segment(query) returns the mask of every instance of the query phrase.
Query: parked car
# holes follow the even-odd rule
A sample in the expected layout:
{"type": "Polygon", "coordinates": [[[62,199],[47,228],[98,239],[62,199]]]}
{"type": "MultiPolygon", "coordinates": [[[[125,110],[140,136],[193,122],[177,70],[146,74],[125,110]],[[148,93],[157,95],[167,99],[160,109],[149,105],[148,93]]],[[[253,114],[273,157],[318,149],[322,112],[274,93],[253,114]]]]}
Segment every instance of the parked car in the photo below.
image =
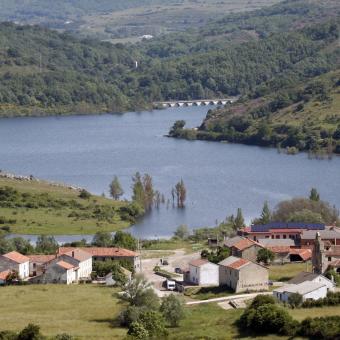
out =
{"type": "Polygon", "coordinates": [[[169,265],[169,263],[167,259],[161,258],[160,261],[161,265],[169,265]]]}
{"type": "Polygon", "coordinates": [[[179,274],[183,274],[183,272],[181,268],[177,267],[175,269],[175,273],[179,274]]]}
{"type": "Polygon", "coordinates": [[[176,286],[176,285],[175,281],[171,280],[166,280],[166,286],[167,290],[171,290],[171,291],[175,290],[176,286]]]}

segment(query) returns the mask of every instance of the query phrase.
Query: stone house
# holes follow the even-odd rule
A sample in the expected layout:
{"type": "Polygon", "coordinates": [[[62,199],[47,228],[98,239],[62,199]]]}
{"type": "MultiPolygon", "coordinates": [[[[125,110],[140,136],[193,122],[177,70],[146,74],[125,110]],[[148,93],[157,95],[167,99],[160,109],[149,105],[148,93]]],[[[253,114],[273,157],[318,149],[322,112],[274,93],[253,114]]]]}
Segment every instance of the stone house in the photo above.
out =
{"type": "Polygon", "coordinates": [[[231,255],[237,257],[249,260],[250,261],[256,261],[258,251],[262,248],[263,248],[259,243],[254,241],[247,238],[243,238],[237,242],[232,245],[230,249],[231,249],[231,255]]]}
{"type": "Polygon", "coordinates": [[[34,276],[38,276],[44,273],[49,262],[56,258],[56,255],[26,255],[29,259],[29,274],[31,277],[34,276]]]}
{"type": "Polygon", "coordinates": [[[229,256],[229,257],[220,262],[219,263],[219,281],[220,285],[225,285],[231,288],[236,292],[255,291],[261,291],[268,290],[268,272],[267,268],[259,264],[253,262],[246,259],[240,258],[233,256],[229,256]]]}
{"type": "Polygon", "coordinates": [[[196,284],[202,286],[219,286],[219,266],[213,263],[212,263],[205,259],[198,259],[192,260],[189,264],[189,269],[187,279],[190,283],[196,284]]]}
{"type": "Polygon", "coordinates": [[[139,272],[141,268],[140,267],[140,255],[136,252],[124,248],[116,247],[82,247],[78,248],[72,247],[60,247],[58,251],[59,255],[70,252],[75,249],[81,249],[86,252],[91,254],[93,261],[110,261],[108,260],[117,261],[123,260],[129,262],[130,262],[135,272],[139,272]]]}
{"type": "Polygon", "coordinates": [[[326,226],[324,230],[307,230],[303,231],[300,238],[301,238],[300,242],[301,246],[314,246],[316,237],[316,236],[317,231],[320,235],[321,240],[326,244],[333,245],[339,245],[340,247],[340,229],[334,226],[326,226]]]}
{"type": "Polygon", "coordinates": [[[41,275],[39,282],[44,283],[57,283],[70,284],[74,282],[78,282],[78,272],[79,268],[74,265],[59,259],[55,260],[47,266],[46,270],[43,275],[41,275]]]}
{"type": "Polygon", "coordinates": [[[19,274],[18,275],[21,279],[25,279],[29,277],[29,258],[15,251],[13,251],[3,255],[0,255],[0,272],[8,270],[15,271],[19,274]]]}
{"type": "Polygon", "coordinates": [[[327,242],[322,241],[320,233],[317,232],[315,237],[312,255],[312,259],[313,271],[314,273],[321,274],[325,273],[329,269],[333,269],[340,273],[340,246],[331,244],[327,242]]]}
{"type": "Polygon", "coordinates": [[[319,282],[306,281],[298,284],[287,284],[281,287],[277,288],[273,290],[273,296],[277,299],[282,302],[288,302],[289,296],[293,294],[293,293],[297,293],[301,295],[303,301],[310,299],[316,300],[327,296],[327,285],[319,282]]]}

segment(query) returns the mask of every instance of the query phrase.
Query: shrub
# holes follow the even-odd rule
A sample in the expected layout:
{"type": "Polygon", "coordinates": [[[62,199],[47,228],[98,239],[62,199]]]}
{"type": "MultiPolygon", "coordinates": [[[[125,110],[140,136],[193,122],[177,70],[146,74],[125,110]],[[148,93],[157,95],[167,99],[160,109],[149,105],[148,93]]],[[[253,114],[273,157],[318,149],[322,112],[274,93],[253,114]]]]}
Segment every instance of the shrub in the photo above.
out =
{"type": "Polygon", "coordinates": [[[79,194],[79,197],[83,199],[88,199],[92,196],[91,195],[87,190],[83,189],[82,189],[79,194]]]}
{"type": "Polygon", "coordinates": [[[321,317],[312,319],[310,317],[302,321],[298,332],[300,335],[312,338],[329,340],[334,339],[339,339],[340,329],[340,316],[330,316],[328,317],[321,317]]]}
{"type": "Polygon", "coordinates": [[[163,299],[160,309],[161,312],[166,321],[170,324],[170,326],[174,327],[178,326],[180,321],[184,318],[184,308],[182,303],[180,299],[174,295],[172,294],[163,299]]]}
{"type": "Polygon", "coordinates": [[[297,293],[292,293],[288,298],[288,304],[293,308],[301,306],[303,299],[301,294],[297,293]]]}

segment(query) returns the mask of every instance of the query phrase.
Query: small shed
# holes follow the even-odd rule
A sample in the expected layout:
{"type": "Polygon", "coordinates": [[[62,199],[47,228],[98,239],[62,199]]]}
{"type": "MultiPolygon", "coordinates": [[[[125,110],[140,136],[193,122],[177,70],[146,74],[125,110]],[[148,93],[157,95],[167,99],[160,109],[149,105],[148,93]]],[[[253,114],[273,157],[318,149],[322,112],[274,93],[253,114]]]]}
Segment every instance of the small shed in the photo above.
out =
{"type": "Polygon", "coordinates": [[[189,262],[189,282],[202,286],[219,286],[219,266],[215,264],[210,262],[206,259],[197,259],[189,262]]]}

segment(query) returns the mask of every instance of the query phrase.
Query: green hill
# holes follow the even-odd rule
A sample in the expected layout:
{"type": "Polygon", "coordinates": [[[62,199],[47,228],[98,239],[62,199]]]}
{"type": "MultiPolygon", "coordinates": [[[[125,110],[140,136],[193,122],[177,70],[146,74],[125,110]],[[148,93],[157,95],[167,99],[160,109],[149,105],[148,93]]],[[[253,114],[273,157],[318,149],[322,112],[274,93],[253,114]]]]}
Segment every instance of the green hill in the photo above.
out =
{"type": "Polygon", "coordinates": [[[66,234],[92,234],[98,231],[114,231],[125,228],[133,223],[138,214],[134,204],[128,202],[116,201],[99,196],[94,195],[84,196],[80,195],[80,190],[64,186],[53,185],[49,182],[33,180],[25,181],[0,177],[0,234],[4,231],[10,231],[11,233],[55,235],[66,234]]]}
{"type": "Polygon", "coordinates": [[[181,100],[240,95],[255,93],[262,95],[270,92],[272,87],[294,86],[300,81],[308,81],[314,77],[334,70],[337,66],[337,51],[335,45],[338,38],[338,14],[340,4],[327,0],[320,5],[314,0],[289,0],[281,4],[248,14],[232,14],[203,28],[179,35],[169,35],[136,45],[111,44],[90,39],[79,39],[65,33],[59,33],[36,26],[21,26],[8,23],[0,24],[0,116],[114,112],[149,108],[154,101],[177,99],[181,100]]]}

